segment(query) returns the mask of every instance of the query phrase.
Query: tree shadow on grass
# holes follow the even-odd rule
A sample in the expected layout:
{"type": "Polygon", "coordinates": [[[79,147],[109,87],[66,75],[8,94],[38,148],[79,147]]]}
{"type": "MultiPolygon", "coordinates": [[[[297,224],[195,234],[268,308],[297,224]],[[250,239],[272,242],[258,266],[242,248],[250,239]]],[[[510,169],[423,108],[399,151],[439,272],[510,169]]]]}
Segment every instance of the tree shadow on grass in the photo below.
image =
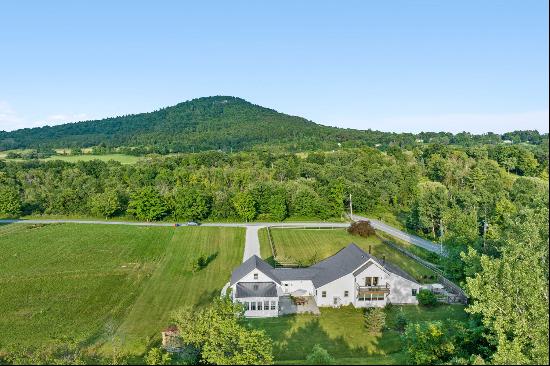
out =
{"type": "Polygon", "coordinates": [[[275,359],[280,361],[303,360],[311,353],[314,345],[318,344],[329,352],[332,357],[339,358],[344,358],[367,357],[373,355],[382,355],[385,353],[379,348],[380,336],[369,336],[365,330],[365,336],[368,340],[362,339],[363,346],[359,346],[350,345],[346,339],[341,335],[329,334],[322,325],[319,318],[313,316],[305,321],[297,325],[299,315],[290,315],[276,318],[257,320],[250,322],[254,328],[263,329],[266,333],[273,341],[273,348],[275,359]]]}
{"type": "Polygon", "coordinates": [[[212,302],[215,297],[219,297],[221,292],[221,289],[214,289],[210,290],[204,290],[196,301],[195,306],[199,307],[203,307],[208,305],[212,302]]]}
{"type": "Polygon", "coordinates": [[[206,267],[212,262],[216,259],[219,254],[219,253],[217,250],[216,252],[211,254],[206,258],[205,265],[204,267],[206,267]]]}

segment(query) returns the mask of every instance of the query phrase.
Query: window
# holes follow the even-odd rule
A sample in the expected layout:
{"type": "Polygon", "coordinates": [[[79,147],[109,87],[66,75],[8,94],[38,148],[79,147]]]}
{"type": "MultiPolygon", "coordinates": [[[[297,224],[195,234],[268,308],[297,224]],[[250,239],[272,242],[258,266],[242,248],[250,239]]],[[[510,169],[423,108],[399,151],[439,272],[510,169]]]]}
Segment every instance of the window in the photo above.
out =
{"type": "Polygon", "coordinates": [[[417,289],[412,289],[412,296],[416,296],[417,294],[417,289]]]}
{"type": "Polygon", "coordinates": [[[276,310],[276,301],[271,301],[271,310],[276,310]]]}
{"type": "Polygon", "coordinates": [[[250,303],[248,302],[244,302],[244,306],[245,310],[246,311],[250,309],[250,303]]]}
{"type": "Polygon", "coordinates": [[[264,310],[269,310],[270,307],[269,302],[270,301],[264,301],[264,310]]]}
{"type": "Polygon", "coordinates": [[[349,291],[344,291],[344,297],[348,297],[349,295],[349,291]]]}
{"type": "Polygon", "coordinates": [[[325,298],[326,298],[327,294],[326,295],[326,291],[322,291],[322,297],[325,298]]]}
{"type": "Polygon", "coordinates": [[[259,288],[259,285],[255,284],[254,283],[253,288],[256,292],[259,288]]]}
{"type": "Polygon", "coordinates": [[[251,305],[251,309],[249,310],[256,311],[256,302],[251,302],[250,305],[251,305]]]}
{"type": "Polygon", "coordinates": [[[254,273],[253,277],[255,279],[253,280],[258,280],[258,273],[254,273]]]}
{"type": "Polygon", "coordinates": [[[257,304],[257,308],[259,312],[260,311],[262,310],[262,303],[260,300],[257,304]]]}
{"type": "Polygon", "coordinates": [[[371,294],[363,294],[359,295],[359,300],[362,301],[371,301],[371,294]]]}
{"type": "Polygon", "coordinates": [[[377,277],[365,277],[365,286],[377,286],[379,278],[377,277]]]}
{"type": "Polygon", "coordinates": [[[376,300],[381,301],[379,300],[384,300],[384,294],[373,294],[372,296],[372,300],[376,300]]]}

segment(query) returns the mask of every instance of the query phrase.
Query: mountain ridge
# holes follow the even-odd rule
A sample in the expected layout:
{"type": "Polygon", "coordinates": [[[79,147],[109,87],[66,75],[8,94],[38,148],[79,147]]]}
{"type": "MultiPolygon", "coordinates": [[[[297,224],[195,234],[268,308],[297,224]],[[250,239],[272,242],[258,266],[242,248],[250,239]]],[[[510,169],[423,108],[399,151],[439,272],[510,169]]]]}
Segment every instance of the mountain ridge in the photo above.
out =
{"type": "Polygon", "coordinates": [[[103,146],[111,148],[130,147],[140,147],[150,151],[165,153],[210,150],[244,150],[259,147],[272,147],[277,146],[290,151],[326,149],[333,149],[343,145],[351,147],[399,144],[414,144],[417,140],[437,138],[438,142],[452,143],[457,137],[494,143],[503,139],[497,134],[473,135],[468,133],[458,134],[439,132],[431,132],[418,134],[385,132],[334,127],[322,125],[299,116],[293,116],[249,102],[239,97],[218,95],[193,99],[153,111],[85,121],[67,123],[59,125],[20,129],[8,132],[0,130],[0,150],[23,148],[46,149],[65,147],[84,147],[103,146]]]}

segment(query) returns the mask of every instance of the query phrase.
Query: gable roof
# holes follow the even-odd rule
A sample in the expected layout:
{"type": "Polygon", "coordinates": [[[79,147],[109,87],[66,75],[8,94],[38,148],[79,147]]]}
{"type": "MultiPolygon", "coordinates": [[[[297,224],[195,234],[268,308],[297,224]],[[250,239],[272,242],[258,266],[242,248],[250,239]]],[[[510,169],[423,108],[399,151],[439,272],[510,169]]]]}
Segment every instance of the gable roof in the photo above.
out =
{"type": "Polygon", "coordinates": [[[314,286],[317,288],[334,281],[348,274],[357,275],[374,263],[369,259],[371,259],[387,271],[416,283],[417,281],[410,275],[400,268],[385,261],[381,261],[375,257],[369,254],[355,244],[351,243],[333,255],[307,268],[274,268],[266,262],[255,255],[250,258],[234,270],[231,277],[231,285],[235,284],[243,277],[254,269],[258,269],[276,283],[281,284],[280,281],[303,280],[311,280],[314,286]]]}
{"type": "Polygon", "coordinates": [[[335,254],[310,267],[318,270],[318,273],[312,280],[315,287],[319,287],[331,282],[346,275],[351,273],[362,264],[370,258],[370,256],[355,244],[351,243],[346,247],[342,249],[335,254]]]}
{"type": "Polygon", "coordinates": [[[276,285],[272,282],[241,282],[237,283],[236,290],[236,297],[239,298],[262,297],[277,297],[277,290],[276,285]]]}
{"type": "Polygon", "coordinates": [[[273,268],[273,274],[282,281],[299,280],[312,280],[320,271],[311,267],[305,268],[273,268]]]}
{"type": "Polygon", "coordinates": [[[232,285],[239,281],[242,278],[253,270],[257,269],[277,283],[280,284],[280,280],[273,274],[273,267],[263,260],[257,256],[253,255],[240,265],[240,266],[233,270],[231,277],[230,285],[232,285]]]}

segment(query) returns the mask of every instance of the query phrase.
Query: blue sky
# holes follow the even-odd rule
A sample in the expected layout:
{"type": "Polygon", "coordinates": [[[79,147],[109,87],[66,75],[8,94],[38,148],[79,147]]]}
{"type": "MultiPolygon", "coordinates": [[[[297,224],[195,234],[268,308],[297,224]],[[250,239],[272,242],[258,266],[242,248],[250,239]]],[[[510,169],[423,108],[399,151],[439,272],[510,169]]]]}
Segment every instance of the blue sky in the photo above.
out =
{"type": "Polygon", "coordinates": [[[148,111],[197,97],[213,95],[233,95],[290,114],[299,115],[323,124],[343,127],[389,131],[469,131],[477,133],[535,128],[542,132],[548,132],[549,85],[548,80],[548,1],[279,1],[68,1],[19,1],[0,1],[0,130],[5,130],[148,111]]]}

